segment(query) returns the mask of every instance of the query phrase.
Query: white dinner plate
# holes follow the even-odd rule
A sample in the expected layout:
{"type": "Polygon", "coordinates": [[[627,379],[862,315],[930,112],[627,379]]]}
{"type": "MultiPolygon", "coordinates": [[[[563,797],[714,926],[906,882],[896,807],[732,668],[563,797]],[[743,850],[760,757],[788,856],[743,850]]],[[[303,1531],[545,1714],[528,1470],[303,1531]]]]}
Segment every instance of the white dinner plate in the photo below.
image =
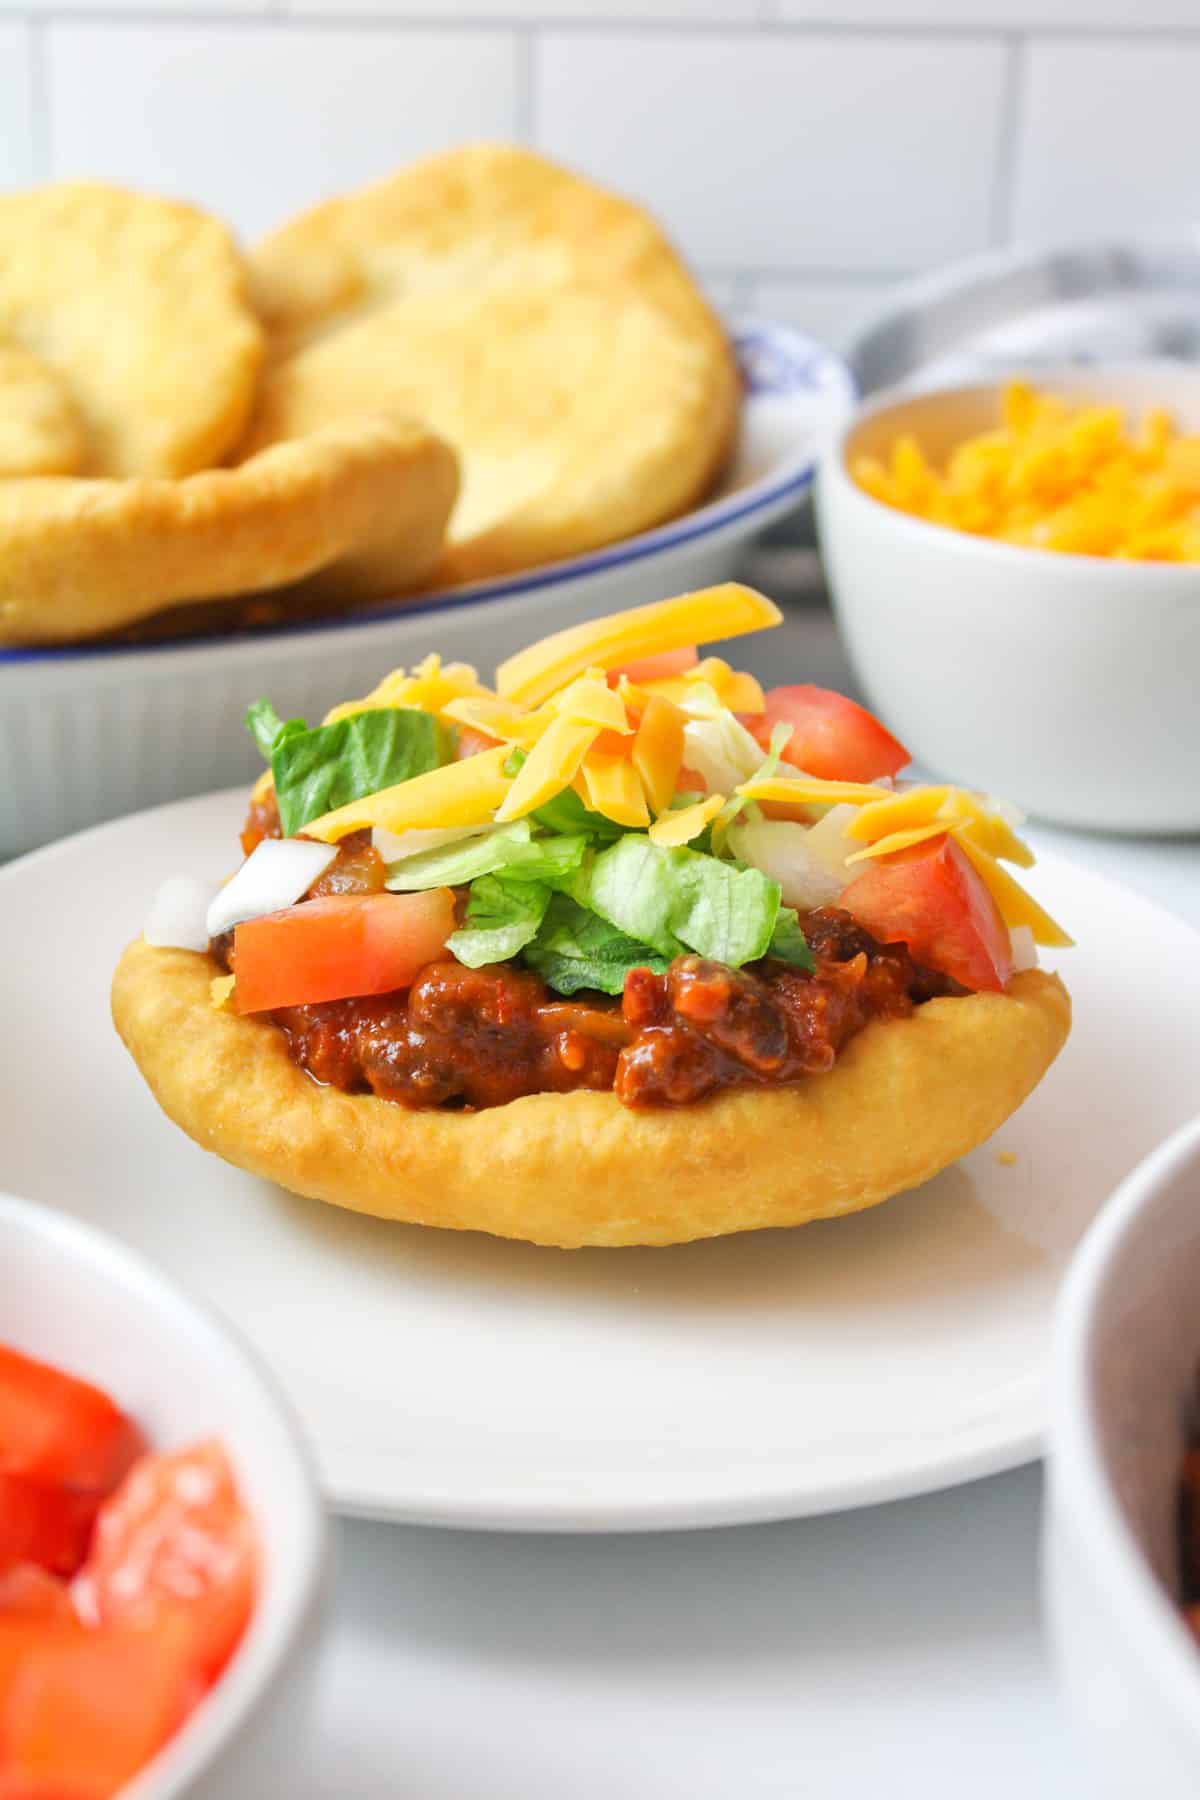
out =
{"type": "MultiPolygon", "coordinates": [[[[820,1512],[938,1488],[1018,1464],[1037,1454],[1043,1421],[1043,1376],[1050,1305],[1067,1256],[1105,1196],[1150,1147],[1196,1110],[1200,1087],[1200,933],[1136,895],[1054,857],[1039,864],[1031,883],[1080,944],[1060,960],[1077,1007],[1074,1035],[1044,1084],[993,1141],[918,1191],[851,1219],[665,1249],[560,1251],[370,1220],[288,1195],[205,1154],[162,1116],[115,1035],[107,1013],[110,970],[167,872],[219,873],[235,864],[244,795],[228,792],[170,805],[69,839],[0,871],[4,1078],[0,1086],[0,1186],[49,1202],[125,1237],[227,1313],[268,1359],[309,1429],[331,1501],[349,1513],[444,1525],[577,1530],[697,1526],[820,1512]]],[[[799,1141],[780,1144],[780,1155],[804,1157],[799,1141]]]]}

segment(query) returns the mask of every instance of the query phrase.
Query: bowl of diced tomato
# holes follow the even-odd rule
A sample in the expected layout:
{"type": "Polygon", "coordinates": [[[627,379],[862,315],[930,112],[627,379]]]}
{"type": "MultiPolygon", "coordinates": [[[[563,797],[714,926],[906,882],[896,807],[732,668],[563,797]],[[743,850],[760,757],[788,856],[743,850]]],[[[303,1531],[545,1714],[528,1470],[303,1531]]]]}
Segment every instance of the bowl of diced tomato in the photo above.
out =
{"type": "Polygon", "coordinates": [[[307,1454],[273,1385],[228,1329],[126,1248],[46,1208],[0,1194],[0,1668],[0,1800],[162,1800],[277,1791],[284,1744],[293,1755],[315,1666],[325,1553],[323,1514],[307,1454]]]}

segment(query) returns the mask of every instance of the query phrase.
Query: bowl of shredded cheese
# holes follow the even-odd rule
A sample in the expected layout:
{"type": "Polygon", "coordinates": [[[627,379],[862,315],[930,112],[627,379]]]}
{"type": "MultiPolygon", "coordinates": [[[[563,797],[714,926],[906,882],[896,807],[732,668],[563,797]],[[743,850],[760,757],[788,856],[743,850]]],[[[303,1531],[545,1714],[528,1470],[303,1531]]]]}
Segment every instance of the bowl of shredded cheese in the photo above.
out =
{"type": "Polygon", "coordinates": [[[1060,823],[1132,833],[1200,830],[1200,369],[1164,362],[1043,368],[978,386],[880,395],[858,413],[826,455],[818,485],[818,520],[835,612],[852,662],[873,706],[931,770],[957,769],[980,787],[1010,794],[1027,810],[1060,823]]]}

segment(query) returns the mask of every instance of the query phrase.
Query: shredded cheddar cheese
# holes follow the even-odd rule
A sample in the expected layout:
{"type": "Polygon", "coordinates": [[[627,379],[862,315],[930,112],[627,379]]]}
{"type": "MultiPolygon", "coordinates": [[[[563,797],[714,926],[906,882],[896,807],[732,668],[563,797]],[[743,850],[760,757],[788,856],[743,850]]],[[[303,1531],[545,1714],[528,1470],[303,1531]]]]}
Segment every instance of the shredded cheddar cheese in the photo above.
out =
{"type": "Polygon", "coordinates": [[[663,847],[676,847],[690,843],[716,818],[726,804],[725,797],[715,793],[689,806],[663,813],[650,827],[648,835],[653,842],[663,847]]]}
{"type": "Polygon", "coordinates": [[[913,436],[897,438],[887,461],[862,456],[852,465],[854,478],[873,498],[927,521],[1017,545],[1114,559],[1177,562],[1200,561],[1200,437],[1177,436],[1168,413],[1151,410],[1136,431],[1130,429],[1116,407],[1072,408],[1066,400],[1015,381],[1004,390],[1000,427],[960,442],[941,470],[932,465],[913,436]]]}
{"type": "MultiPolygon", "coordinates": [[[[774,735],[768,757],[730,714],[764,710],[760,684],[717,657],[706,657],[677,675],[635,682],[621,672],[625,663],[779,622],[778,609],[752,590],[731,583],[561,631],[503,664],[496,693],[481,684],[473,668],[428,657],[411,672],[397,668],[364,698],[333,709],[326,723],[378,706],[418,707],[493,740],[493,746],[356,800],[307,823],[305,835],[330,844],[364,827],[393,834],[452,833],[523,820],[570,791],[591,811],[668,848],[692,845],[711,826],[714,853],[721,854],[725,831],[735,816],[793,819],[799,828],[837,828],[836,861],[851,882],[862,866],[950,836],[985,885],[1006,925],[1040,945],[1067,946],[1072,940],[1001,864],[1029,867],[1034,857],[1017,833],[1021,815],[986,797],[945,783],[904,785],[819,779],[779,759],[786,745],[774,735]],[[713,757],[708,777],[688,770],[689,736],[706,730],[733,750],[713,757]],[[760,772],[738,783],[739,764],[731,760],[760,772]],[[721,788],[694,799],[691,788],[721,788]]],[[[1047,428],[1041,399],[1016,388],[1009,394],[1009,432],[1036,435],[1047,428]]],[[[896,451],[906,481],[926,480],[911,454],[896,451]]],[[[1115,440],[1098,426],[1077,440],[1095,446],[1115,440]]],[[[232,979],[213,983],[213,1006],[227,1003],[232,979]]],[[[267,773],[254,791],[261,798],[271,777],[267,773]]]]}
{"type": "Polygon", "coordinates": [[[731,582],[644,606],[556,632],[502,663],[497,671],[497,691],[505,699],[531,706],[539,704],[592,666],[611,671],[649,656],[779,625],[783,615],[773,603],[749,587],[731,582]]]}
{"type": "Polygon", "coordinates": [[[437,653],[431,653],[410,672],[401,667],[391,671],[366,697],[338,704],[326,714],[322,722],[328,725],[359,712],[382,708],[411,707],[449,717],[449,704],[466,696],[489,696],[491,691],[481,684],[474,668],[464,663],[443,664],[437,653]]]}
{"type": "Polygon", "coordinates": [[[355,830],[378,827],[393,832],[491,823],[512,784],[503,767],[513,752],[505,744],[421,774],[332,811],[304,825],[304,835],[333,844],[355,830]]]}

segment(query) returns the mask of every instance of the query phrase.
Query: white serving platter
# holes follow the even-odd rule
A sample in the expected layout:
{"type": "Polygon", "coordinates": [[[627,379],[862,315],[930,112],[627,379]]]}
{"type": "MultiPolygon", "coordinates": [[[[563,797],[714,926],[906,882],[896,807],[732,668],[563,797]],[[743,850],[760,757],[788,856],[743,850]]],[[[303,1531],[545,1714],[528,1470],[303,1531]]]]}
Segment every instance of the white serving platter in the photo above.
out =
{"type": "Polygon", "coordinates": [[[319,717],[331,704],[372,687],[387,670],[436,650],[488,670],[523,643],[572,622],[727,579],[754,538],[802,501],[812,481],[818,449],[853,404],[854,385],[842,359],[813,340],[780,325],[750,321],[730,327],[745,385],[740,441],[721,493],[684,517],[607,548],[508,579],[476,584],[329,620],[207,637],[85,647],[0,648],[0,768],[16,777],[0,784],[0,860],[101,820],[252,777],[256,755],[241,724],[247,703],[268,693],[286,716],[319,717]]]}

